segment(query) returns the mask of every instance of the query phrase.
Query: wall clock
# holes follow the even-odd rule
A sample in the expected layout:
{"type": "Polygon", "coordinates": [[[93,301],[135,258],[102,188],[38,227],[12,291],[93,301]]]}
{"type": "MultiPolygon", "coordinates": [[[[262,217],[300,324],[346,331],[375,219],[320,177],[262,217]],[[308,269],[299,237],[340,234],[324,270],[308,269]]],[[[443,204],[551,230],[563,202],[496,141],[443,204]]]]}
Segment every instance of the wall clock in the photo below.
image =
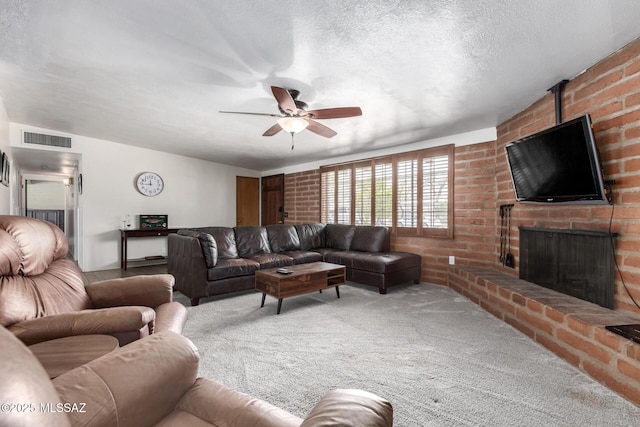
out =
{"type": "Polygon", "coordinates": [[[155,196],[161,193],[164,187],[164,183],[162,178],[157,174],[153,172],[142,172],[138,177],[136,181],[136,187],[140,193],[146,196],[155,196]]]}

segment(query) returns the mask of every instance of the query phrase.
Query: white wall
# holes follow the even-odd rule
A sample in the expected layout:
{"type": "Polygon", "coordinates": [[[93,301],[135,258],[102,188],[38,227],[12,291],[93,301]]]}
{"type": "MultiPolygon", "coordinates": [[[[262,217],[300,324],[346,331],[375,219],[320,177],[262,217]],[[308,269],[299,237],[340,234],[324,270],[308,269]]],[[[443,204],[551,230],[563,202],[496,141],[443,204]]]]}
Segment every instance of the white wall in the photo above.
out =
{"type": "Polygon", "coordinates": [[[28,208],[31,209],[54,210],[64,210],[66,206],[66,195],[67,187],[63,182],[45,181],[33,181],[28,184],[28,208]]]}
{"type": "MultiPolygon", "coordinates": [[[[8,117],[2,98],[0,98],[0,151],[5,152],[9,155],[9,159],[11,159],[10,150],[10,125],[8,117]]],[[[10,214],[10,188],[0,184],[0,214],[6,215],[10,214]]]]}
{"type": "MultiPolygon", "coordinates": [[[[125,215],[132,215],[136,227],[139,214],[168,214],[170,228],[197,226],[234,226],[236,221],[235,208],[235,198],[236,176],[260,177],[260,172],[126,145],[82,136],[63,134],[72,138],[72,150],[81,154],[80,172],[83,176],[83,194],[78,196],[80,211],[80,228],[82,252],[78,260],[83,271],[93,271],[120,267],[120,231],[125,215]],[[135,189],[135,178],[144,171],[154,171],[164,179],[165,187],[162,193],[154,197],[143,196],[135,189]]],[[[130,239],[129,244],[129,258],[138,258],[147,255],[167,255],[166,238],[150,238],[146,239],[130,239]]],[[[39,133],[62,134],[43,129],[11,122],[11,142],[13,146],[21,145],[21,132],[25,130],[39,133]]]]}

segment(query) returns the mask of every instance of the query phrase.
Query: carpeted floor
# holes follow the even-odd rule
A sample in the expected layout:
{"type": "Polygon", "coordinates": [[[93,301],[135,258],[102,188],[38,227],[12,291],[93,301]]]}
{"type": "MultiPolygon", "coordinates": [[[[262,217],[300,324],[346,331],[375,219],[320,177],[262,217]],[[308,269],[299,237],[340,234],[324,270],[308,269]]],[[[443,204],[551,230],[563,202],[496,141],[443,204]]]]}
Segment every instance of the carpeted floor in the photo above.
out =
{"type": "MultiPolygon", "coordinates": [[[[631,426],[640,423],[640,408],[601,385],[525,336],[446,287],[421,284],[395,287],[386,295],[379,295],[376,289],[357,285],[342,286],[339,300],[333,290],[284,299],[281,315],[275,315],[277,300],[268,296],[264,308],[260,308],[261,295],[253,292],[203,300],[200,306],[191,307],[184,334],[194,342],[201,354],[200,375],[217,379],[227,385],[266,400],[303,418],[323,394],[332,388],[361,388],[378,394],[393,402],[395,426],[631,426]]],[[[176,300],[188,305],[187,298],[176,292],[176,300]]]]}

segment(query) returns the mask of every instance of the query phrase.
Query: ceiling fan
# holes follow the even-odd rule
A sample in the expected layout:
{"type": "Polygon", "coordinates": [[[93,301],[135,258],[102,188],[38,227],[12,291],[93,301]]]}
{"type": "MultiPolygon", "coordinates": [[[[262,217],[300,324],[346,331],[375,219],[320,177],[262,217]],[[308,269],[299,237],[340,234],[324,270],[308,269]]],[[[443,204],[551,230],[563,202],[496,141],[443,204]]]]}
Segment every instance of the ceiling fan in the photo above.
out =
{"type": "Polygon", "coordinates": [[[272,136],[283,130],[284,130],[292,135],[292,150],[293,148],[293,135],[305,129],[327,138],[330,138],[338,134],[333,130],[315,120],[322,119],[345,118],[363,115],[360,107],[342,107],[311,110],[307,110],[308,106],[305,102],[298,100],[299,91],[275,86],[271,86],[272,92],[277,102],[281,114],[224,111],[220,111],[220,113],[255,115],[279,117],[279,121],[264,132],[262,136],[272,136]]]}

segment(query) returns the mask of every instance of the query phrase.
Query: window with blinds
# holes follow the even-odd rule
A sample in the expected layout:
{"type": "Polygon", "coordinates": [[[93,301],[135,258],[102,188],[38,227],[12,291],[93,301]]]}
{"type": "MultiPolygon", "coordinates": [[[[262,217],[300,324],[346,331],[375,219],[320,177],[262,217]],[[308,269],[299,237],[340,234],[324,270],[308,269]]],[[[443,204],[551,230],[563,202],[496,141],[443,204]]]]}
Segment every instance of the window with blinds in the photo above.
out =
{"type": "Polygon", "coordinates": [[[321,173],[321,222],[328,223],[335,223],[336,221],[335,198],[336,200],[335,171],[333,170],[321,173]]]}
{"type": "Polygon", "coordinates": [[[355,166],[354,187],[355,215],[354,220],[354,224],[359,225],[372,225],[372,207],[373,203],[372,184],[372,166],[368,164],[359,167],[355,166]]]}
{"type": "Polygon", "coordinates": [[[321,222],[364,225],[382,225],[391,227],[395,234],[435,237],[453,237],[453,167],[454,145],[422,150],[337,165],[321,167],[321,222]]]}
{"type": "Polygon", "coordinates": [[[373,202],[374,208],[374,219],[373,224],[377,225],[393,227],[393,171],[392,164],[389,160],[388,162],[376,162],[375,167],[374,185],[375,189],[373,202]]]}
{"type": "Polygon", "coordinates": [[[398,227],[409,228],[416,228],[418,221],[418,165],[418,159],[398,161],[396,165],[397,210],[397,217],[395,225],[398,227]]]}
{"type": "Polygon", "coordinates": [[[423,211],[422,220],[422,228],[448,228],[449,185],[448,184],[448,160],[447,156],[436,156],[434,157],[426,158],[422,160],[422,207],[423,211]]]}
{"type": "Polygon", "coordinates": [[[337,175],[337,189],[336,194],[337,218],[336,222],[340,224],[349,224],[354,223],[351,216],[352,208],[352,187],[352,169],[339,169],[337,175]]]}

